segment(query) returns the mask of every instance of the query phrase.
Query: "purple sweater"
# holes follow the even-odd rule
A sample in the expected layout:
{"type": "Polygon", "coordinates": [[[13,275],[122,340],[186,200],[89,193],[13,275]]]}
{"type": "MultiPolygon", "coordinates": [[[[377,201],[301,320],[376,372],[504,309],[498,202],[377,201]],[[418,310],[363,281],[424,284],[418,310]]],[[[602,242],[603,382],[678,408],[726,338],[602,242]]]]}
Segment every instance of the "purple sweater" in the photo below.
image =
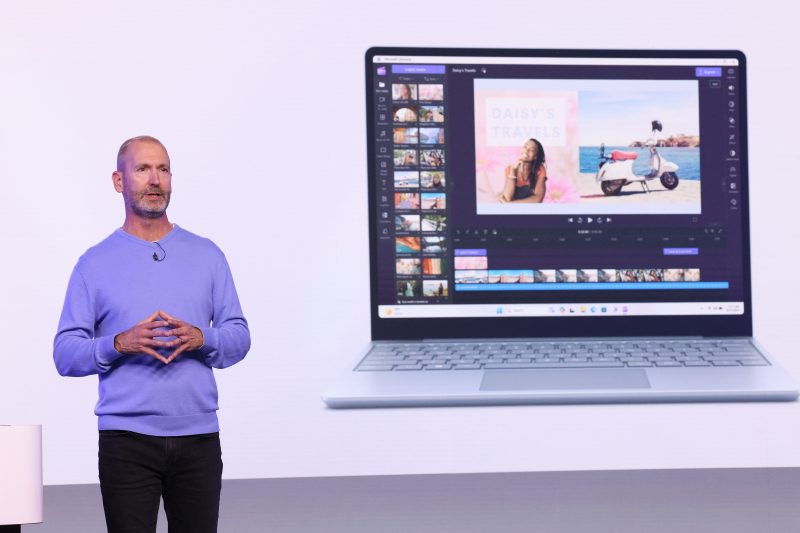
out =
{"type": "MultiPolygon", "coordinates": [[[[219,430],[217,417],[218,395],[212,368],[225,368],[243,359],[250,347],[250,336],[225,256],[215,244],[176,226],[156,244],[139,239],[119,229],[79,258],[71,276],[54,344],[54,359],[59,374],[67,376],[99,375],[99,399],[95,409],[100,430],[117,429],[159,436],[177,436],[215,432],[219,430]],[[168,365],[144,354],[124,355],[114,349],[114,337],[149,316],[158,309],[200,328],[204,336],[204,345],[196,351],[184,352],[168,365]],[[161,261],[153,261],[153,253],[163,256],[161,261]]],[[[172,349],[161,350],[163,354],[172,353],[172,349]]]]}

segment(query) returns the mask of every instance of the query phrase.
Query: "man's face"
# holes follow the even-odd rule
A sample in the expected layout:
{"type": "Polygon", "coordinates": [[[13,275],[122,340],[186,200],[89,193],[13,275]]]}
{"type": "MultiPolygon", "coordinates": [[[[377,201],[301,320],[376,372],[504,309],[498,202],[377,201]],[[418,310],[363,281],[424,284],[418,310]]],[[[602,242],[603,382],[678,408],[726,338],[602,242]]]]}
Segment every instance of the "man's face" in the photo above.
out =
{"type": "Polygon", "coordinates": [[[169,204],[171,193],[171,178],[170,163],[168,155],[162,146],[157,143],[145,141],[135,142],[129,146],[124,156],[122,169],[114,173],[114,184],[117,191],[122,193],[127,210],[142,218],[159,218],[164,214],[169,204]]]}

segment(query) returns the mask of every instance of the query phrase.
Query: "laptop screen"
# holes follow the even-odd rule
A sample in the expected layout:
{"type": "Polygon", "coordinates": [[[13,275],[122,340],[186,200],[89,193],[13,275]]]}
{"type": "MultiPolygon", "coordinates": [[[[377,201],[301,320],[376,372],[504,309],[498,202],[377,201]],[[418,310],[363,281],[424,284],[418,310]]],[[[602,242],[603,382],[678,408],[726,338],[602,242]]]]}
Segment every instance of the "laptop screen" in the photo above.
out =
{"type": "Polygon", "coordinates": [[[747,238],[744,84],[744,55],[737,53],[372,49],[367,53],[368,143],[370,173],[373,333],[394,338],[464,336],[465,331],[484,324],[474,336],[516,336],[525,324],[545,325],[548,331],[524,336],[570,332],[581,324],[581,334],[637,335],[637,331],[608,332],[607,327],[639,326],[648,334],[744,334],[749,329],[749,252],[747,238]]]}

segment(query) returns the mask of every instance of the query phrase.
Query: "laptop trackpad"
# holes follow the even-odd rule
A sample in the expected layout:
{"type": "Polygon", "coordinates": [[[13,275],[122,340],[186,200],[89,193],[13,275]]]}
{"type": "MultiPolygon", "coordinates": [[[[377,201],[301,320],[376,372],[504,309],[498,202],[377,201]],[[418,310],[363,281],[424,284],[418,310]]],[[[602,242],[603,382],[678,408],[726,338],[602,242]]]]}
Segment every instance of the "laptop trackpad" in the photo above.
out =
{"type": "Polygon", "coordinates": [[[650,384],[645,371],[640,369],[627,369],[623,370],[609,369],[549,369],[532,371],[520,370],[505,370],[485,371],[480,390],[485,391],[528,390],[563,390],[586,389],[633,389],[650,388],[650,384]]]}

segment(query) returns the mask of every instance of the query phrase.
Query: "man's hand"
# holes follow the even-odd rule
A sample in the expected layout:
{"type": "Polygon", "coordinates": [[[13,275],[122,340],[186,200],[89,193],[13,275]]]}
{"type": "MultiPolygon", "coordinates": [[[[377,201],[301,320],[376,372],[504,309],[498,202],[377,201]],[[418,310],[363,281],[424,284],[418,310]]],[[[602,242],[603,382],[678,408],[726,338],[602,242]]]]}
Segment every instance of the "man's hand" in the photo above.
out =
{"type": "Polygon", "coordinates": [[[173,345],[174,341],[164,341],[156,340],[156,337],[165,337],[175,334],[161,329],[170,326],[166,314],[161,311],[156,311],[133,327],[126,331],[114,337],[114,349],[123,354],[145,354],[157,359],[165,364],[169,363],[169,359],[158,353],[154,348],[167,348],[173,345]]]}
{"type": "Polygon", "coordinates": [[[169,333],[177,338],[168,342],[168,346],[178,346],[166,359],[165,364],[168,364],[185,351],[198,350],[204,343],[204,339],[202,331],[198,328],[180,319],[173,317],[162,311],[160,316],[165,319],[169,327],[173,328],[169,333]]]}

